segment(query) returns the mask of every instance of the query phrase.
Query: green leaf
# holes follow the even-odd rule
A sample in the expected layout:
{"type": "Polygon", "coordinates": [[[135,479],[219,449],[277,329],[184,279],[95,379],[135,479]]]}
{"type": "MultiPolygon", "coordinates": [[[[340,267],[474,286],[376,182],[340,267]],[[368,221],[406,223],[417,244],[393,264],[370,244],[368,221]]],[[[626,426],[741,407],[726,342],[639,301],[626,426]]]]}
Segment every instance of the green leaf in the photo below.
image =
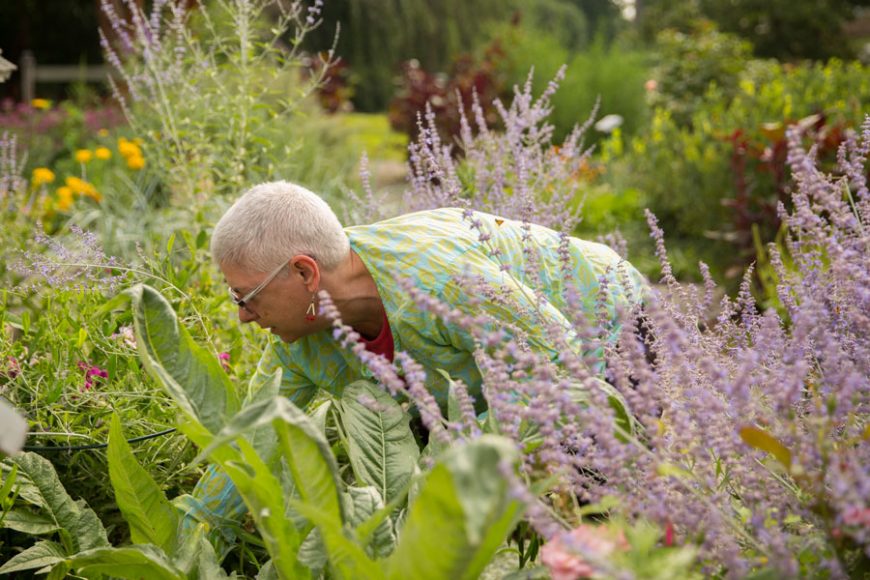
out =
{"type": "Polygon", "coordinates": [[[486,435],[478,439],[448,452],[428,475],[417,498],[411,505],[395,551],[388,560],[388,578],[413,578],[432,579],[477,578],[495,554],[519,519],[523,507],[511,497],[502,469],[503,464],[516,464],[518,453],[511,443],[503,438],[486,435]],[[420,558],[432,546],[438,546],[439,558],[420,558]]]}
{"type": "Polygon", "coordinates": [[[120,421],[117,415],[113,414],[109,434],[109,439],[107,452],[109,473],[118,506],[130,528],[132,542],[136,544],[153,544],[161,548],[169,555],[175,554],[178,520],[178,514],[148,472],[138,463],[122,433],[120,421]]]}
{"type": "Polygon", "coordinates": [[[24,453],[8,460],[18,466],[19,496],[26,501],[43,509],[45,516],[59,528],[66,532],[74,552],[96,547],[109,545],[105,530],[94,512],[83,503],[73,501],[62,486],[52,465],[49,461],[34,453],[24,453]]]}
{"type": "MultiPolygon", "coordinates": [[[[347,523],[355,529],[371,521],[372,517],[384,508],[384,502],[375,487],[368,487],[348,487],[346,493],[342,493],[347,513],[347,523]]],[[[377,558],[386,557],[394,550],[396,538],[389,520],[384,517],[372,532],[368,552],[370,556],[377,558]]]]}
{"type": "Polygon", "coordinates": [[[791,452],[777,439],[761,429],[753,426],[745,426],[739,429],[739,434],[742,440],[748,445],[754,448],[765,451],[771,454],[788,470],[791,466],[791,452]]]}
{"type": "Polygon", "coordinates": [[[195,343],[185,328],[179,325],[175,313],[169,303],[155,290],[145,285],[138,285],[127,291],[132,301],[134,326],[140,356],[147,371],[163,385],[185,414],[204,425],[211,433],[217,433],[225,423],[227,417],[234,415],[239,409],[239,400],[233,385],[220,365],[216,357],[195,343]]]}
{"type": "Polygon", "coordinates": [[[273,423],[286,461],[297,487],[300,496],[305,503],[316,507],[324,516],[332,519],[340,525],[344,520],[344,514],[338,491],[339,477],[338,468],[328,443],[311,420],[300,410],[284,398],[278,398],[274,400],[278,414],[273,423]]]}
{"type": "Polygon", "coordinates": [[[152,580],[186,580],[185,575],[171,563],[159,548],[149,545],[134,545],[119,548],[107,547],[85,551],[71,557],[67,562],[80,574],[105,574],[117,578],[124,578],[138,580],[145,578],[152,580]]]}
{"type": "Polygon", "coordinates": [[[305,502],[294,502],[294,508],[300,513],[311,520],[319,529],[323,543],[326,547],[326,551],[333,576],[339,578],[379,580],[384,577],[383,571],[379,563],[368,557],[362,547],[345,534],[343,527],[340,522],[317,509],[315,505],[305,502]]]}
{"type": "Polygon", "coordinates": [[[63,547],[59,544],[53,541],[43,540],[35,544],[26,550],[9,559],[0,569],[0,574],[7,574],[26,570],[37,569],[53,565],[64,560],[66,557],[63,547]]]}
{"type": "Polygon", "coordinates": [[[399,493],[403,493],[414,472],[420,453],[409,425],[410,418],[392,397],[381,388],[366,381],[358,381],[346,386],[338,406],[342,424],[347,437],[348,454],[355,475],[360,483],[375,487],[385,502],[391,502],[399,493]]]}
{"type": "Polygon", "coordinates": [[[6,512],[2,522],[2,527],[32,535],[40,535],[52,533],[58,530],[59,526],[48,516],[42,513],[34,513],[22,510],[14,510],[6,512]]]}
{"type": "MultiPolygon", "coordinates": [[[[178,427],[198,445],[206,450],[202,452],[220,465],[233,482],[249,510],[263,539],[277,573],[284,578],[309,578],[311,573],[297,561],[296,554],[301,543],[300,535],[292,521],[285,516],[285,507],[282,487],[273,470],[258,454],[249,441],[240,438],[243,433],[268,423],[274,416],[274,400],[264,400],[244,409],[230,421],[219,437],[215,437],[197,422],[184,423],[178,427]],[[238,449],[226,444],[237,438],[238,449]]],[[[286,404],[291,405],[286,399],[278,398],[286,404]]]]}

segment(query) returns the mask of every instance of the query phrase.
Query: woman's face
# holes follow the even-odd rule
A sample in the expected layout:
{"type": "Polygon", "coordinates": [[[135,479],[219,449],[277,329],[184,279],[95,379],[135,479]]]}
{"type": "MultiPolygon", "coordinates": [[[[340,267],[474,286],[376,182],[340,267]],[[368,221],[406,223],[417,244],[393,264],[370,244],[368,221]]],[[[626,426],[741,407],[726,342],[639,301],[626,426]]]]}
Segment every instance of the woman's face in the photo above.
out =
{"type": "MultiPolygon", "coordinates": [[[[242,323],[254,322],[278,336],[283,341],[289,343],[322,329],[323,325],[319,318],[313,322],[306,319],[306,314],[316,287],[312,282],[312,267],[317,268],[309,260],[299,260],[295,257],[289,261],[286,269],[278,274],[252,298],[239,307],[239,318],[242,323]]],[[[220,268],[228,285],[236,296],[241,297],[252,291],[268,277],[268,273],[258,272],[231,264],[221,264],[220,268]]]]}

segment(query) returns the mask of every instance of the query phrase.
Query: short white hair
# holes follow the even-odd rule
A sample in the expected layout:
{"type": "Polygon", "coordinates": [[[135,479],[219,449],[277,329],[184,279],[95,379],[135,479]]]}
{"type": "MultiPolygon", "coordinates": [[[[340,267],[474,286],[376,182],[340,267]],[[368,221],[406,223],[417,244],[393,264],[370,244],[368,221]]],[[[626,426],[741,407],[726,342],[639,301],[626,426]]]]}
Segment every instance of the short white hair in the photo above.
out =
{"type": "Polygon", "coordinates": [[[350,250],[349,240],[333,210],[321,197],[301,186],[285,181],[276,181],[257,185],[249,189],[229,208],[216,225],[211,240],[212,259],[219,265],[228,264],[262,272],[273,270],[283,261],[300,254],[312,256],[327,271],[333,270],[346,258],[350,250]]]}

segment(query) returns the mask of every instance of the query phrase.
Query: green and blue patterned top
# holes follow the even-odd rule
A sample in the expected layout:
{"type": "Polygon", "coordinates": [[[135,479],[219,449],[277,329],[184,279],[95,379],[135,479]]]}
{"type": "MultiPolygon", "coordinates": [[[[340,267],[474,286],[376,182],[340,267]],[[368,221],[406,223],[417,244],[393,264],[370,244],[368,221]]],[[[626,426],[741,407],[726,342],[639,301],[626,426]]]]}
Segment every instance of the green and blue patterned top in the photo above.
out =
{"type": "MultiPolygon", "coordinates": [[[[470,316],[486,316],[491,326],[520,337],[528,346],[557,362],[561,349],[548,341],[542,322],[555,322],[571,333],[563,268],[570,263],[570,276],[582,302],[582,310],[593,323],[602,275],[608,278],[606,306],[613,318],[616,304],[628,305],[640,299],[645,283],[639,272],[606,246],[573,238],[563,240],[555,230],[478,212],[464,218],[462,209],[448,208],[407,214],[370,225],[346,227],[352,250],[361,258],[376,284],[386,312],[396,351],[405,351],[426,370],[426,386],[442,407],[447,404],[448,382],[437,370],[442,369],[469,386],[472,396],[479,402],[482,379],[473,355],[478,346],[468,330],[449,324],[420,306],[399,285],[400,278],[411,279],[417,288],[470,316]],[[493,290],[493,296],[484,296],[459,280],[471,278],[486,282],[493,290]],[[617,280],[628,280],[630,287],[626,292],[617,280]]],[[[277,371],[282,373],[280,392],[300,407],[306,407],[321,389],[338,397],[344,386],[362,378],[374,379],[351,351],[341,346],[328,330],[287,344],[276,338],[267,347],[258,366],[254,384],[277,371]]],[[[218,526],[222,517],[237,518],[246,510],[228,478],[212,468],[185,503],[190,515],[218,526]]],[[[574,345],[582,353],[582,344],[574,345]]]]}

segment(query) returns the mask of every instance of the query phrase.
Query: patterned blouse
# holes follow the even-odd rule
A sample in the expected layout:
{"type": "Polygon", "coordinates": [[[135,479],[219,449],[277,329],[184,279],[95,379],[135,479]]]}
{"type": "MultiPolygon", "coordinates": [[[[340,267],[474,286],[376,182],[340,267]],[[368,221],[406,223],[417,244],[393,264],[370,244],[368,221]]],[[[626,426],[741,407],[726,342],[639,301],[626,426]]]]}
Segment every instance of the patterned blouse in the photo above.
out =
{"type": "MultiPolygon", "coordinates": [[[[571,336],[563,269],[568,269],[584,314],[594,323],[601,277],[608,279],[605,305],[612,318],[617,304],[628,305],[640,300],[646,282],[637,270],[604,245],[562,236],[552,230],[479,212],[465,215],[462,209],[448,208],[407,214],[370,225],[346,227],[352,249],[362,260],[376,284],[386,312],[396,352],[406,351],[426,371],[426,386],[443,408],[447,404],[448,382],[439,369],[464,382],[479,405],[482,377],[472,355],[479,345],[469,330],[448,323],[419,305],[400,285],[401,279],[410,280],[417,288],[469,317],[484,315],[490,330],[500,329],[556,362],[564,346],[555,346],[544,332],[545,322],[561,324],[571,336]],[[471,279],[486,282],[485,286],[467,284],[471,279]],[[480,292],[481,287],[492,288],[492,292],[480,292]]],[[[276,338],[265,348],[252,387],[279,369],[282,376],[280,392],[300,407],[306,407],[321,389],[339,397],[344,386],[362,378],[372,379],[372,374],[349,349],[343,348],[328,330],[287,344],[276,338]]],[[[191,525],[191,518],[209,522],[214,532],[217,527],[228,541],[232,538],[222,518],[237,519],[246,511],[230,480],[213,466],[196,487],[192,496],[179,497],[179,503],[188,511],[185,526],[191,525]]],[[[583,345],[576,339],[572,346],[583,354],[583,345]]]]}

